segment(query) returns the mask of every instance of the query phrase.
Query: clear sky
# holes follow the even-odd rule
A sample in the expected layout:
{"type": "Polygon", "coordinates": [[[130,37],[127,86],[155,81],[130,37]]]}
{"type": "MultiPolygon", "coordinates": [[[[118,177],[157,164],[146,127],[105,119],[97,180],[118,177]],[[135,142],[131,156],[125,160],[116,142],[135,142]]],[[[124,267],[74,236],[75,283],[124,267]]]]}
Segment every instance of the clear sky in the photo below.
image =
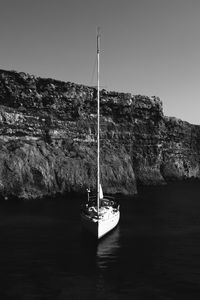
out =
{"type": "Polygon", "coordinates": [[[95,85],[95,76],[92,82],[96,50],[96,27],[101,26],[101,85],[107,89],[151,96],[155,95],[160,97],[163,102],[164,111],[165,115],[174,116],[195,124],[200,124],[200,0],[194,0],[62,0],[0,0],[0,68],[8,70],[24,71],[42,77],[47,77],[89,85],[95,85]]]}

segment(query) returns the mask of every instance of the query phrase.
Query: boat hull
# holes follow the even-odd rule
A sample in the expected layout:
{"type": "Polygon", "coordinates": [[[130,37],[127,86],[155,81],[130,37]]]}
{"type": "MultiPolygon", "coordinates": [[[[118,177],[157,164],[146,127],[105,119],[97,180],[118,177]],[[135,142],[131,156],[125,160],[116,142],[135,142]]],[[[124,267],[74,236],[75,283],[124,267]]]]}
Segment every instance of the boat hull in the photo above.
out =
{"type": "Polygon", "coordinates": [[[81,215],[81,219],[83,227],[94,236],[98,239],[102,238],[105,235],[109,232],[114,228],[116,227],[119,221],[120,217],[120,212],[118,211],[115,213],[114,213],[112,217],[105,219],[100,219],[88,217],[88,216],[82,213],[81,215]]]}

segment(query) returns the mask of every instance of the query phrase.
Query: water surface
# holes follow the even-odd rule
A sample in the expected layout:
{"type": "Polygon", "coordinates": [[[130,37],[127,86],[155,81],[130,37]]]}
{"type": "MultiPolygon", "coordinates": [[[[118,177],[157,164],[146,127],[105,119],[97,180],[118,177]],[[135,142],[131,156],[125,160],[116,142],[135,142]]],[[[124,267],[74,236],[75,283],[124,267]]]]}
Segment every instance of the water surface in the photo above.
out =
{"type": "Polygon", "coordinates": [[[0,299],[46,299],[50,300],[79,299],[173,299],[199,299],[200,293],[200,186],[197,182],[192,184],[174,185],[169,187],[155,188],[141,190],[138,197],[121,199],[121,218],[119,226],[110,234],[104,238],[98,243],[82,231],[79,215],[79,199],[74,198],[54,200],[50,199],[46,201],[25,204],[4,202],[0,204],[0,235],[1,239],[0,254],[0,299]]]}

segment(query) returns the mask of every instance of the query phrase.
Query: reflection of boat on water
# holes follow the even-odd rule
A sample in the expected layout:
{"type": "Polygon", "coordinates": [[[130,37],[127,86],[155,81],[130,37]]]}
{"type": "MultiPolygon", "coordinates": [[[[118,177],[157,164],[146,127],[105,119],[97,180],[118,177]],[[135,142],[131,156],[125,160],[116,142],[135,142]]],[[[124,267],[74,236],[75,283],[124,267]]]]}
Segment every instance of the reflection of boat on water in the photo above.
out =
{"type": "MultiPolygon", "coordinates": [[[[80,264],[86,264],[87,265],[91,263],[91,261],[96,261],[98,268],[104,269],[111,262],[115,261],[117,256],[118,249],[120,248],[120,229],[118,226],[106,235],[101,239],[99,240],[97,239],[87,231],[83,230],[81,233],[80,246],[82,257],[84,257],[84,260],[81,260],[80,264]]],[[[83,268],[87,268],[86,266],[83,268]]]]}
{"type": "Polygon", "coordinates": [[[119,227],[118,227],[115,229],[103,238],[98,244],[97,249],[97,253],[96,253],[99,266],[101,267],[105,267],[106,264],[110,261],[114,261],[115,259],[115,253],[119,248],[120,247],[119,240],[120,234],[119,227]]]}

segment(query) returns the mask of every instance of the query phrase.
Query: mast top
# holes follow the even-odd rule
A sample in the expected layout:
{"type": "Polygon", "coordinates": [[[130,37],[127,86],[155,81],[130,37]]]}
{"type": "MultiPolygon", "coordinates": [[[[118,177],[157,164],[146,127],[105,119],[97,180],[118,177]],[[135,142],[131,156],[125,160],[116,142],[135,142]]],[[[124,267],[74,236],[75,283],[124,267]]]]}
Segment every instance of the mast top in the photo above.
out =
{"type": "Polygon", "coordinates": [[[97,52],[99,55],[100,51],[100,27],[97,27],[97,52]]]}

